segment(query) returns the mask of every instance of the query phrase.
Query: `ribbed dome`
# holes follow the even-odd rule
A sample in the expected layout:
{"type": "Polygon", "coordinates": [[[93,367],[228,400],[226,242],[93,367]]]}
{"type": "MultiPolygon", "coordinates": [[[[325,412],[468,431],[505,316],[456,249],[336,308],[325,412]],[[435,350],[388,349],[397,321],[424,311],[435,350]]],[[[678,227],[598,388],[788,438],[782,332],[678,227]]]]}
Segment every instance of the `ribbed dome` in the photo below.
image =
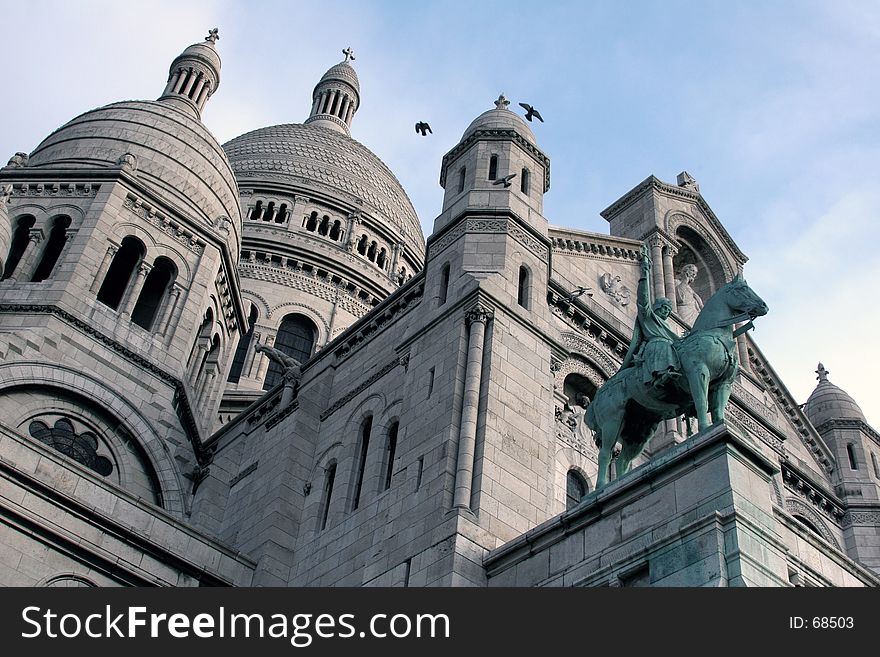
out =
{"type": "Polygon", "coordinates": [[[810,396],[803,408],[806,415],[813,425],[818,427],[825,422],[832,419],[853,419],[866,422],[863,412],[853,398],[840,388],[827,380],[827,372],[820,363],[818,370],[819,376],[819,383],[810,396]]]}
{"type": "Polygon", "coordinates": [[[328,70],[322,77],[318,84],[333,80],[337,80],[345,82],[353,86],[358,92],[360,91],[359,80],[354,68],[346,61],[335,65],[328,70]]]}
{"type": "Polygon", "coordinates": [[[237,261],[240,240],[241,218],[237,184],[228,160],[220,145],[202,123],[167,103],[156,101],[126,101],[105,106],[80,115],[48,136],[30,156],[28,167],[88,168],[101,167],[116,168],[121,157],[130,152],[136,159],[134,173],[137,178],[187,214],[219,230],[225,221],[217,221],[224,216],[231,220],[231,234],[220,233],[220,237],[228,241],[237,261]]]}
{"type": "Polygon", "coordinates": [[[487,111],[477,117],[468,127],[463,134],[460,141],[464,141],[468,136],[478,130],[514,130],[533,145],[537,145],[537,141],[533,132],[526,122],[517,114],[507,109],[503,109],[495,108],[487,111]]]}
{"type": "Polygon", "coordinates": [[[377,219],[387,221],[390,229],[396,234],[416,253],[424,254],[425,242],[417,215],[407,195],[393,173],[374,153],[358,142],[342,133],[313,124],[285,124],[256,130],[238,137],[223,145],[240,184],[247,185],[249,180],[276,180],[300,189],[314,189],[316,193],[336,199],[352,209],[362,208],[377,219]]]}

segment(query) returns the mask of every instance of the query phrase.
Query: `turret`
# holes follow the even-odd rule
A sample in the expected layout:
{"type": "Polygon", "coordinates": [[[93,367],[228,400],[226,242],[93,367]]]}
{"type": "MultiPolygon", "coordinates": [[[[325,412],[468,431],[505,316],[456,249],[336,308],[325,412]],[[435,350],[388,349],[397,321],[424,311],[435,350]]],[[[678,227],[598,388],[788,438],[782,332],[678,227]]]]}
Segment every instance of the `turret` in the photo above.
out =
{"type": "Polygon", "coordinates": [[[172,62],[165,90],[158,100],[170,104],[199,118],[207,101],[219,86],[221,61],[214,45],[219,38],[219,29],[213,28],[203,42],[194,44],[187,48],[172,62]]]}
{"type": "Polygon", "coordinates": [[[313,90],[313,103],[309,118],[305,122],[338,131],[349,137],[352,119],[360,104],[359,81],[356,73],[349,62],[356,59],[350,47],[343,50],[344,60],[327,71],[313,90]]]}

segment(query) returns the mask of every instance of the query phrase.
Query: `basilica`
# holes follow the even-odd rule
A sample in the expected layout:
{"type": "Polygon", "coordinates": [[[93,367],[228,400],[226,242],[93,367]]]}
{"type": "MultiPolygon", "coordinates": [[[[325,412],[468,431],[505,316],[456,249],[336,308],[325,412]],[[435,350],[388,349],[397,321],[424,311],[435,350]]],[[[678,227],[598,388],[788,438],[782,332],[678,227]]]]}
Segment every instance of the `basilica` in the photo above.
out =
{"type": "Polygon", "coordinates": [[[817,366],[817,387],[806,401],[794,399],[743,325],[727,358],[738,369],[722,420],[702,429],[687,415],[662,420],[628,472],[623,467],[598,489],[600,449],[588,419],[591,402],[624,362],[641,307],[640,288],[669,305],[668,328],[678,337],[690,331],[709,300],[742,273],[747,258],[686,171],[672,183],[650,175],[625,192],[609,190],[606,234],[565,228],[542,214],[551,180],[550,160],[526,120],[503,95],[490,99],[438,164],[444,198],[428,237],[404,189],[388,166],[352,136],[362,96],[350,48],[316,83],[304,121],[255,129],[221,145],[200,120],[221,82],[216,29],[171,62],[167,80],[156,80],[157,100],[119,102],[85,112],[48,135],[31,153],[14,153],[0,175],[0,585],[24,586],[880,586],[880,437],[852,398],[833,383],[833,362],[817,366]],[[653,264],[642,285],[643,248],[653,264]]]}

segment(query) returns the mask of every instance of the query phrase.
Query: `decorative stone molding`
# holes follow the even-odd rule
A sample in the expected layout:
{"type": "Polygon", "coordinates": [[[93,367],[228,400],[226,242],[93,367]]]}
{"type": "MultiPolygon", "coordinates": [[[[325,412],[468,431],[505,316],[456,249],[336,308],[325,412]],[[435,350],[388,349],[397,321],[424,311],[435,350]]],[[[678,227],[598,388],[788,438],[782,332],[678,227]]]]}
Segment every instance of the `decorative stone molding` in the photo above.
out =
{"type": "MultiPolygon", "coordinates": [[[[622,363],[622,357],[629,345],[629,339],[620,330],[614,330],[610,327],[622,323],[599,306],[594,304],[587,311],[573,301],[568,301],[552,288],[548,292],[548,303],[553,313],[578,332],[571,332],[566,335],[583,335],[606,348],[608,352],[619,355],[622,363]]],[[[614,366],[614,372],[620,364],[614,366]]]]}
{"type": "Polygon", "coordinates": [[[100,185],[88,183],[77,184],[77,183],[60,183],[45,184],[41,183],[31,184],[12,184],[12,197],[33,197],[48,196],[52,197],[56,196],[63,197],[95,197],[100,185]]]}
{"type": "Polygon", "coordinates": [[[639,249],[617,244],[610,238],[606,240],[598,237],[575,239],[571,236],[554,235],[552,228],[550,234],[553,250],[568,255],[590,257],[598,256],[633,261],[638,261],[639,249]]]}
{"type": "Polygon", "coordinates": [[[549,253],[547,246],[541,242],[520,226],[516,220],[508,217],[502,217],[489,219],[470,217],[464,217],[454,227],[449,229],[438,239],[430,243],[429,248],[431,257],[438,255],[466,233],[509,234],[531,252],[540,258],[546,260],[549,253]]]}
{"type": "MultiPolygon", "coordinates": [[[[324,421],[377,381],[395,369],[400,366],[404,366],[404,357],[399,357],[385,365],[364,381],[335,402],[331,406],[321,413],[320,420],[324,421]]],[[[405,356],[405,363],[408,365],[409,354],[405,356]]]]}
{"type": "Polygon", "coordinates": [[[725,417],[730,419],[731,423],[739,427],[745,433],[757,437],[774,451],[781,456],[785,456],[784,437],[776,434],[769,430],[762,424],[754,419],[749,412],[745,410],[737,404],[732,403],[728,403],[725,409],[725,417]]]}
{"type": "Polygon", "coordinates": [[[583,336],[572,333],[562,333],[562,342],[573,354],[582,356],[585,360],[570,358],[565,360],[556,375],[556,381],[560,390],[566,375],[577,372],[583,375],[595,385],[599,387],[619,369],[621,362],[614,356],[583,336]],[[587,361],[592,361],[596,366],[591,365],[587,361]]]}
{"type": "Polygon", "coordinates": [[[199,239],[190,231],[186,229],[179,223],[171,219],[148,205],[144,204],[142,200],[132,194],[128,194],[123,205],[128,210],[134,215],[156,227],[195,254],[201,254],[204,250],[206,243],[199,239]]]}
{"type": "Polygon", "coordinates": [[[833,430],[855,430],[860,431],[872,438],[880,446],[880,434],[864,421],[853,418],[832,418],[815,427],[819,434],[824,434],[833,430]]]}
{"type": "Polygon", "coordinates": [[[805,502],[809,502],[815,510],[819,511],[836,523],[840,523],[845,514],[844,508],[841,501],[833,498],[831,494],[824,492],[816,485],[809,481],[807,477],[798,472],[787,463],[782,462],[782,475],[786,488],[805,502]]]}
{"type": "Polygon", "coordinates": [[[880,510],[874,511],[859,511],[851,510],[847,511],[841,523],[843,527],[856,526],[875,526],[880,525],[880,510]]]}
{"type": "Polygon", "coordinates": [[[733,279],[736,273],[731,267],[728,259],[723,250],[716,240],[713,234],[706,230],[705,226],[701,222],[687,214],[679,211],[675,211],[666,219],[666,228],[669,234],[675,235],[679,227],[686,226],[702,238],[714,256],[722,267],[725,280],[729,281],[733,279]]]}
{"type": "Polygon", "coordinates": [[[823,520],[808,504],[796,499],[787,499],[785,503],[786,511],[793,515],[801,515],[809,521],[818,530],[821,537],[839,550],[840,547],[837,541],[823,520]]]}
{"type": "Polygon", "coordinates": [[[235,307],[233,303],[232,295],[225,270],[222,265],[215,280],[215,284],[221,299],[227,329],[231,332],[235,331],[237,327],[237,323],[235,313],[235,307]]]}

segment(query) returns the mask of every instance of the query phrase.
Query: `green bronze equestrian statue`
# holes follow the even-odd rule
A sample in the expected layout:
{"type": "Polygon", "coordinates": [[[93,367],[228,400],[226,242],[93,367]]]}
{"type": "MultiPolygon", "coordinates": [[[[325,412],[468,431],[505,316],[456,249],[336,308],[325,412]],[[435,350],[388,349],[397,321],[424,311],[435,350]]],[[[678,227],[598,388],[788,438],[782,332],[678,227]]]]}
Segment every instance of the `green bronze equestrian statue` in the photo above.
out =
{"type": "Polygon", "coordinates": [[[607,483],[613,451],[619,441],[621,446],[616,465],[617,477],[625,473],[653,435],[661,421],[684,415],[696,417],[700,431],[709,428],[709,414],[715,424],[724,420],[724,412],[738,368],[738,358],[735,340],[739,334],[752,327],[752,319],[768,313],[767,305],[749,287],[739,274],[706,302],[689,333],[680,339],[666,323],[673,307],[668,299],[651,300],[650,281],[652,264],[647,248],[643,245],[641,255],[642,266],[638,289],[638,313],[631,344],[622,366],[598,391],[586,414],[587,425],[595,432],[595,439],[600,451],[597,489],[607,483]],[[734,331],[733,325],[747,320],[747,325],[734,331]]]}

